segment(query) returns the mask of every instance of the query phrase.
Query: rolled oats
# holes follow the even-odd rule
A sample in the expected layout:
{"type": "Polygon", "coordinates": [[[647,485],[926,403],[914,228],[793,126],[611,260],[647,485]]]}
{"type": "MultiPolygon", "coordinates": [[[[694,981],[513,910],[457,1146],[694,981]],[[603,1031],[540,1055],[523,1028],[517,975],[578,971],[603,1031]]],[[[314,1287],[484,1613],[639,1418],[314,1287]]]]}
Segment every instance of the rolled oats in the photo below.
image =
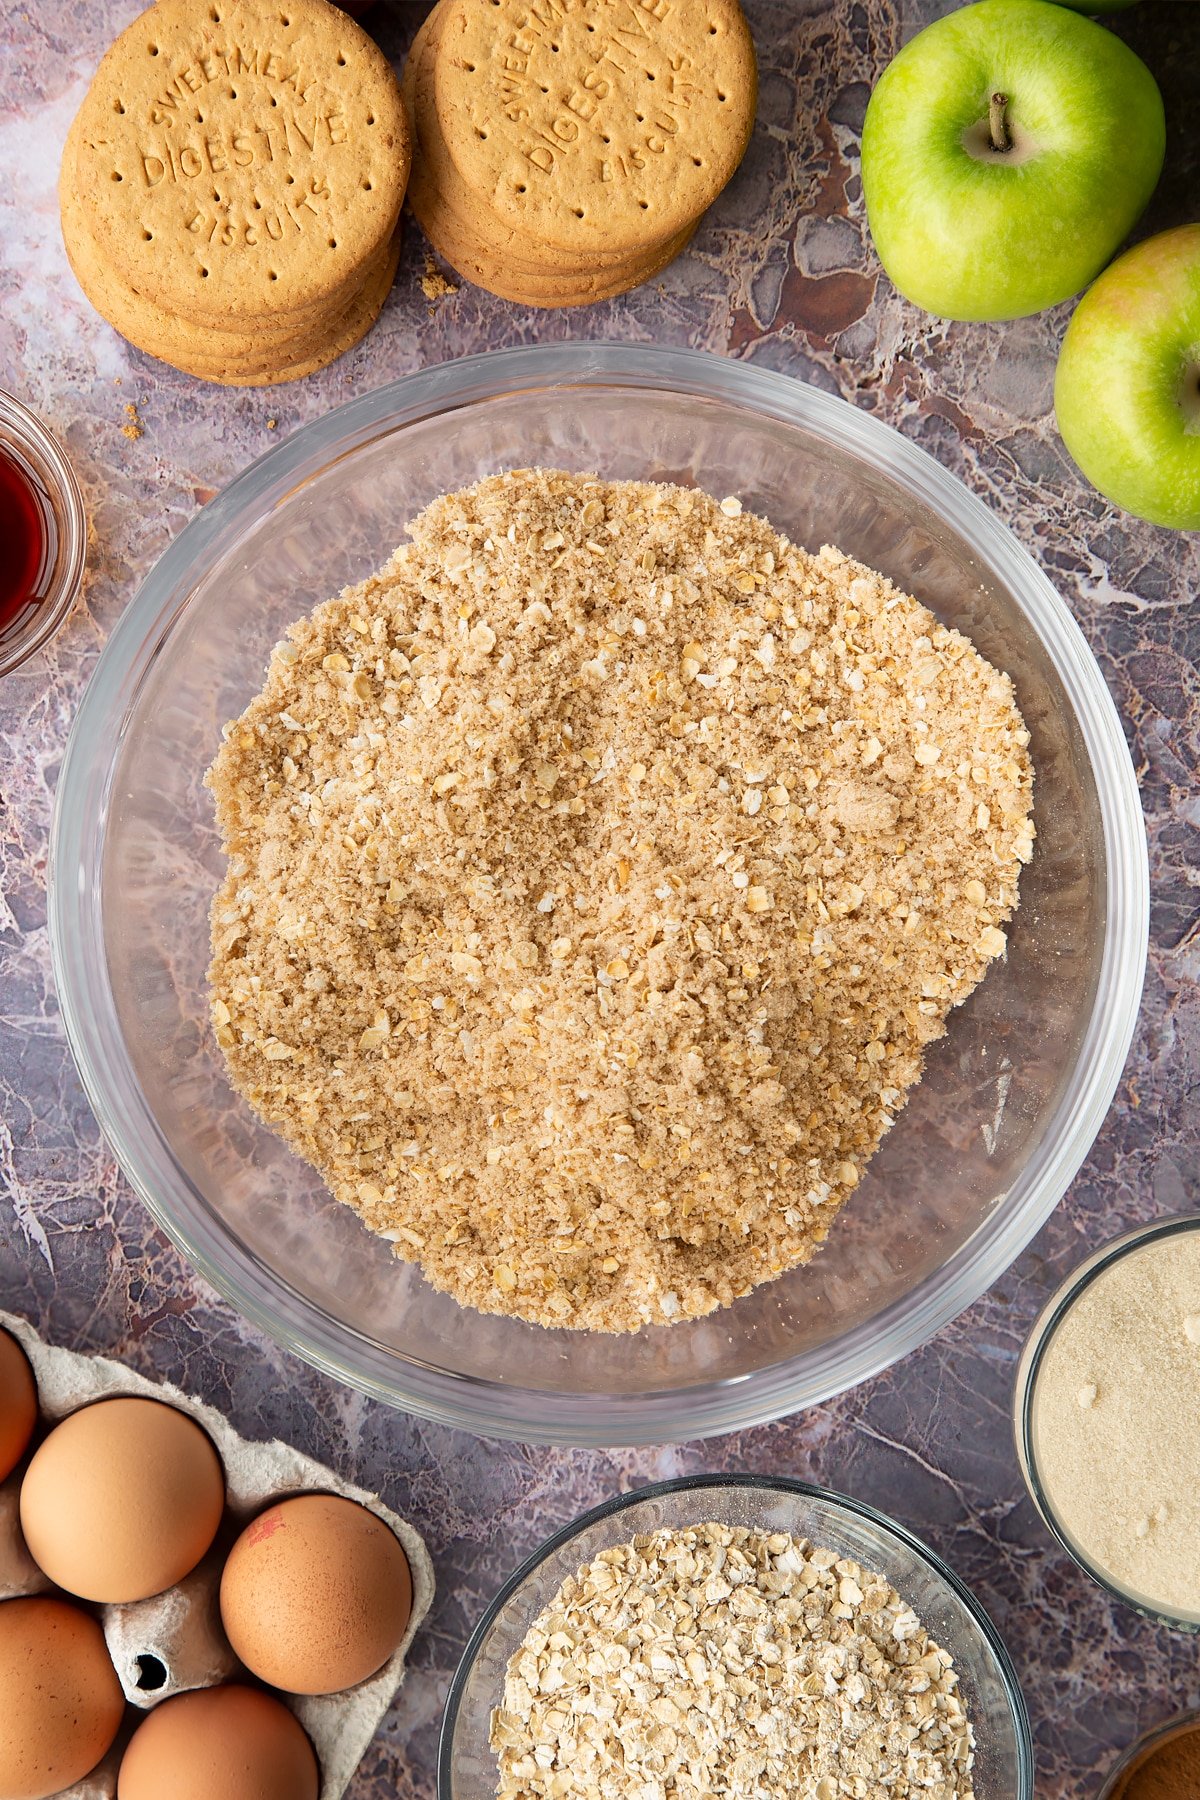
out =
{"type": "Polygon", "coordinates": [[[498,1762],[498,1800],[779,1800],[973,1800],[974,1741],[954,1666],[886,1578],[792,1535],[706,1523],[682,1531],[665,1528],[605,1551],[567,1580],[531,1627],[508,1665],[501,1704],[491,1715],[490,1741],[498,1762]]]}

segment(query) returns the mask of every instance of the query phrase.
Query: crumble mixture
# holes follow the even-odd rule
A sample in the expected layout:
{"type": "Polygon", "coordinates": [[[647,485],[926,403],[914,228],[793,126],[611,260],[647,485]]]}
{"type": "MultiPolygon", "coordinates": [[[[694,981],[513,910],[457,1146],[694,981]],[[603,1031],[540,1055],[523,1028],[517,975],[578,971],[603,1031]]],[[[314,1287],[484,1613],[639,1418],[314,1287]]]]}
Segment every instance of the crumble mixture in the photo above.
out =
{"type": "Polygon", "coordinates": [[[498,1758],[500,1800],[705,1800],[718,1794],[733,1800],[837,1800],[888,1795],[894,1800],[973,1800],[973,1738],[951,1656],[931,1640],[914,1612],[884,1577],[790,1535],[708,1523],[684,1530],[661,1529],[604,1552],[566,1581],[526,1634],[506,1673],[502,1705],[492,1713],[490,1743],[498,1758]]]}
{"type": "Polygon", "coordinates": [[[297,622],[273,654],[263,690],[232,725],[208,776],[230,864],[212,909],[212,1018],[234,1085],[345,1202],[460,1303],[541,1323],[617,1333],[703,1315],[812,1257],[920,1073],[923,1051],[999,956],[1033,842],[1028,738],[1008,679],[913,599],[833,548],[809,555],[739,505],[677,487],[518,470],[433,502],[383,569],[297,622]]]}

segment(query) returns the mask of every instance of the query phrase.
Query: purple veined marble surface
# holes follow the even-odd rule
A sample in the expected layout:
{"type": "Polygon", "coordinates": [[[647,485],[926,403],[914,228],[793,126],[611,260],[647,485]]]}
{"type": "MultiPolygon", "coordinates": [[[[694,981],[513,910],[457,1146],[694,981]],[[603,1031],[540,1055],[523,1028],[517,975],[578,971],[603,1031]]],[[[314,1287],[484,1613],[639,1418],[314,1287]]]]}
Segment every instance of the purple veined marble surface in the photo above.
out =
{"type": "MultiPolygon", "coordinates": [[[[72,455],[93,526],[84,600],[50,648],[0,685],[0,1305],[26,1314],[52,1341],[118,1356],[222,1406],[245,1435],[283,1437],[379,1492],[427,1535],[441,1584],[401,1697],[351,1785],[350,1800],[432,1794],[437,1731],[448,1682],[468,1632],[503,1577],[544,1535],[602,1497],[649,1479],[702,1469],[792,1473],[853,1493],[916,1529],[973,1585],[1009,1644],[1031,1707],[1041,1796],[1087,1800],[1117,1749],[1146,1727],[1200,1701],[1198,1646],[1111,1605],[1048,1538],[1021,1486],[1008,1423],[1015,1358],[1035,1314],[1056,1283],[1097,1243],[1136,1222],[1195,1203],[1200,1141],[1200,608],[1200,538],[1167,534],[1123,517],[1087,489],[1056,439],[1051,402],[1054,359],[1069,309],[1002,326],[945,325],[902,303],[879,270],[866,235],[857,165],[868,88],[889,56],[949,0],[748,0],[762,70],[758,126],[745,164],[684,255],[647,289],[589,310],[543,314],[506,305],[465,285],[433,299],[422,290],[427,248],[413,227],[380,325],[353,353],[314,379],[272,391],[205,387],[132,351],[89,309],[65,264],[54,191],[61,141],[103,49],[138,10],[135,0],[0,0],[0,382],[36,409],[72,455]],[[1114,1108],[1069,1196],[1035,1243],[990,1293],[920,1352],[840,1400],[769,1428],[684,1447],[611,1453],[555,1451],[480,1441],[397,1414],[340,1388],[260,1338],[186,1269],[125,1186],[88,1110],[65,1043],[49,970],[44,869],[53,790],[74,706],[106,636],[155,558],[204,503],[251,459],[337,402],[428,364],[492,346],[587,337],[693,345],[773,367],[856,401],[918,442],[1004,516],[1064,593],[1094,648],[1126,724],[1148,818],[1153,889],[1152,946],[1141,1023],[1114,1108]]],[[[1154,68],[1168,101],[1169,167],[1139,233],[1179,224],[1200,213],[1200,134],[1193,101],[1200,64],[1200,4],[1148,0],[1111,22],[1154,68]]],[[[379,0],[366,21],[398,66],[426,5],[379,0]]]]}

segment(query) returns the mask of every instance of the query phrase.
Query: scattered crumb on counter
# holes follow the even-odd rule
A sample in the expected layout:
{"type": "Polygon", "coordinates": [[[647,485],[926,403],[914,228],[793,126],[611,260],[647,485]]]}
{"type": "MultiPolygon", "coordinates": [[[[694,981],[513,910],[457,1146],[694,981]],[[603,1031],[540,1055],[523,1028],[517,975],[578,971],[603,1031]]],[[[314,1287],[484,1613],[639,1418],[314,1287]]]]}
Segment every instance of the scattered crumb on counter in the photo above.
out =
{"type": "Polygon", "coordinates": [[[425,272],[421,279],[422,290],[427,300],[434,301],[459,292],[457,284],[447,279],[431,255],[427,255],[425,261],[425,272]]]}

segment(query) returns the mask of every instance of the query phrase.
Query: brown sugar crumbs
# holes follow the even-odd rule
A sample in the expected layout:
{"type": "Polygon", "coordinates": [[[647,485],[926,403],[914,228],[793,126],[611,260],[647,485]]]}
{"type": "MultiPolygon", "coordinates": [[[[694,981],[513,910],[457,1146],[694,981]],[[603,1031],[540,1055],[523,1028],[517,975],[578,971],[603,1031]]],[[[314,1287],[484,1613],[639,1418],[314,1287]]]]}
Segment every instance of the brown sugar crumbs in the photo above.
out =
{"type": "Polygon", "coordinates": [[[1009,680],[917,602],[833,548],[809,555],[739,505],[681,488],[520,470],[433,502],[383,569],[289,628],[258,696],[231,726],[209,775],[230,867],[213,905],[212,1014],[234,1084],[345,1202],[460,1303],[545,1324],[614,1332],[701,1316],[813,1256],[921,1072],[923,1050],[1000,955],[1033,843],[1029,742],[1009,680]]]}

